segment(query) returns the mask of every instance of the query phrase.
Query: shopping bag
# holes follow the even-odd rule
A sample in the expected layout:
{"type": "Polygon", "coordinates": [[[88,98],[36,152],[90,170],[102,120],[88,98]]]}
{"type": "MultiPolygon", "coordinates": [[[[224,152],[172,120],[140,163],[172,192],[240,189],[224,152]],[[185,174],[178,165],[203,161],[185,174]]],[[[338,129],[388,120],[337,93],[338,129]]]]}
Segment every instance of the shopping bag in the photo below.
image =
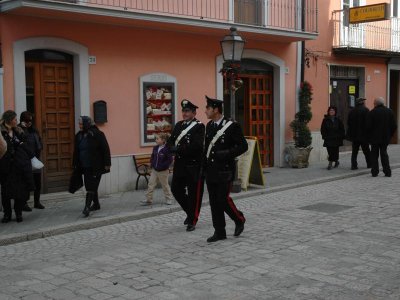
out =
{"type": "Polygon", "coordinates": [[[43,168],[44,166],[44,165],[37,157],[33,157],[31,160],[32,166],[32,170],[39,170],[43,168]]]}

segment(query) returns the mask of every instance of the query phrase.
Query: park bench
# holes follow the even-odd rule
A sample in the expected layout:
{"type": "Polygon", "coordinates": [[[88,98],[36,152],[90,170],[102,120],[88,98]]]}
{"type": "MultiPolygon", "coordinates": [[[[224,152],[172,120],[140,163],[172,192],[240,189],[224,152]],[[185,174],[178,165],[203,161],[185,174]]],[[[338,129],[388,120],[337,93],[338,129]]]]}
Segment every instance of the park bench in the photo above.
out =
{"type": "MultiPolygon", "coordinates": [[[[151,174],[151,164],[150,160],[151,158],[151,153],[147,153],[143,154],[137,154],[133,155],[133,159],[135,167],[136,173],[137,173],[136,184],[135,189],[138,190],[138,186],[140,177],[144,177],[146,181],[147,185],[148,183],[148,178],[151,174]]],[[[172,164],[169,168],[169,173],[173,173],[173,166],[172,164]]]]}

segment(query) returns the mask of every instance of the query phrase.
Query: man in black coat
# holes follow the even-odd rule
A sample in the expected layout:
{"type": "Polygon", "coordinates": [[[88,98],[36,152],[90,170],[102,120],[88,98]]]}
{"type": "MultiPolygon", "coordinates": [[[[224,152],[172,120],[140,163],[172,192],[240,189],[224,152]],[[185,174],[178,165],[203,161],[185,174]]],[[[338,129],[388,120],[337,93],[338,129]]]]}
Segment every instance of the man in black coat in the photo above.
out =
{"type": "Polygon", "coordinates": [[[370,150],[368,142],[366,126],[366,120],[369,109],[364,105],[366,98],[356,98],[356,105],[353,110],[351,110],[348,116],[348,126],[347,139],[352,142],[351,170],[355,170],[358,169],[357,158],[359,149],[361,145],[361,147],[365,157],[367,168],[371,168],[370,161],[370,150]]]}
{"type": "Polygon", "coordinates": [[[236,171],[235,158],[247,151],[248,147],[246,140],[243,135],[242,130],[239,124],[226,118],[222,113],[222,109],[223,101],[216,99],[212,99],[206,96],[207,101],[206,112],[207,117],[211,120],[206,126],[205,143],[205,167],[206,181],[209,194],[213,225],[215,231],[213,235],[207,239],[207,242],[214,242],[220,240],[226,239],[225,220],[225,212],[236,223],[234,236],[239,236],[244,229],[244,224],[246,220],[242,212],[237,209],[229,194],[236,171]]]}
{"type": "Polygon", "coordinates": [[[390,141],[390,140],[397,128],[397,123],[392,110],[384,106],[384,98],[379,97],[374,100],[374,108],[367,114],[367,128],[369,139],[371,146],[371,173],[374,178],[379,174],[379,169],[378,158],[380,152],[383,171],[386,177],[391,177],[391,169],[389,163],[389,157],[387,153],[387,147],[390,141]]]}
{"type": "Polygon", "coordinates": [[[195,118],[197,106],[187,99],[181,101],[183,121],[177,122],[169,139],[168,144],[175,155],[173,174],[171,189],[172,193],[179,204],[186,213],[187,217],[184,222],[187,231],[194,231],[197,223],[201,207],[204,188],[204,180],[200,177],[204,145],[204,139],[205,125],[195,118]]]}

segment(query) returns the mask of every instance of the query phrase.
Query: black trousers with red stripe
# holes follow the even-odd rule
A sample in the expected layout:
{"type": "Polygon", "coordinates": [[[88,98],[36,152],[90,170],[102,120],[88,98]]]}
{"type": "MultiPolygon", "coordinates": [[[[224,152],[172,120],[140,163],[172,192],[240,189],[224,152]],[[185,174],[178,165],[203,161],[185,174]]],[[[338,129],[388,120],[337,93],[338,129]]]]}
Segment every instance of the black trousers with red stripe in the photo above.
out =
{"type": "Polygon", "coordinates": [[[188,224],[195,225],[197,224],[198,219],[200,212],[202,201],[204,189],[204,180],[200,179],[197,181],[193,181],[190,176],[182,177],[178,177],[174,175],[171,185],[171,191],[178,203],[186,213],[188,218],[188,224]]]}
{"type": "Polygon", "coordinates": [[[215,230],[215,235],[222,237],[226,236],[226,232],[225,228],[226,226],[225,217],[224,212],[237,224],[243,223],[245,220],[243,213],[239,210],[237,208],[232,199],[229,195],[232,187],[232,182],[225,183],[221,183],[207,182],[207,187],[209,194],[209,198],[211,209],[213,226],[215,230]]]}

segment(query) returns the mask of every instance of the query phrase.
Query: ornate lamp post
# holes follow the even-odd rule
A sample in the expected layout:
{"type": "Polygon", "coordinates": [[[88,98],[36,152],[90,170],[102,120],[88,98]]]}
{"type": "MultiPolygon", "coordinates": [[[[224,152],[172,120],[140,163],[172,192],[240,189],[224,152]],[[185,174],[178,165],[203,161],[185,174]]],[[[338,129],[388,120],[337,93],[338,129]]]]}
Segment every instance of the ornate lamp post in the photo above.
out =
{"type": "Polygon", "coordinates": [[[235,93],[237,88],[234,81],[240,82],[238,77],[238,73],[240,66],[241,61],[245,42],[240,35],[238,35],[236,27],[230,27],[230,34],[225,36],[224,39],[220,42],[223,56],[225,62],[224,66],[221,71],[223,75],[228,81],[228,85],[230,97],[230,117],[235,120],[235,93]]]}
{"type": "MultiPolygon", "coordinates": [[[[223,40],[220,42],[224,61],[224,66],[221,71],[225,79],[227,79],[230,98],[230,117],[234,120],[236,116],[235,110],[236,106],[235,99],[235,93],[238,88],[242,85],[242,81],[238,77],[238,72],[240,68],[240,64],[244,48],[245,41],[239,36],[235,27],[230,27],[230,34],[225,36],[223,40]]],[[[238,178],[237,158],[236,160],[236,170],[235,177],[233,182],[231,192],[241,192],[241,182],[238,178]]]]}

